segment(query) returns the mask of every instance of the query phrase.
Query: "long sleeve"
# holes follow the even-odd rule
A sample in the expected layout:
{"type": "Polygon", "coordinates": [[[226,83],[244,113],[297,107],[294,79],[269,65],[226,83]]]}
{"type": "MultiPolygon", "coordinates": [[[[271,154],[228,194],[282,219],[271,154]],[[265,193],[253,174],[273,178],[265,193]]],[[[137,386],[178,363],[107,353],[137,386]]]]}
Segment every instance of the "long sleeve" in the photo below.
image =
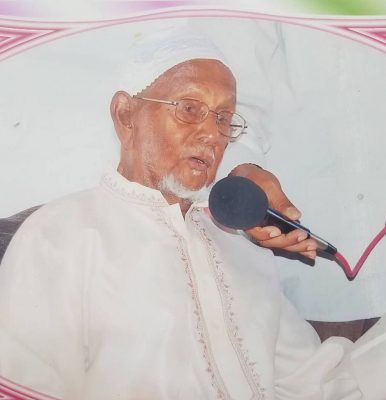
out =
{"type": "Polygon", "coordinates": [[[11,331],[2,324],[0,324],[0,399],[4,395],[9,396],[13,395],[18,396],[22,393],[26,396],[31,395],[32,398],[39,400],[48,400],[53,398],[62,397],[66,391],[63,380],[57,370],[39,354],[26,342],[20,341],[18,337],[18,333],[11,331]]]}
{"type": "Polygon", "coordinates": [[[37,214],[46,213],[45,209],[41,209],[27,219],[11,241],[0,268],[0,376],[26,388],[30,388],[46,395],[63,398],[76,399],[80,388],[83,371],[82,324],[81,289],[84,280],[79,275],[83,269],[76,266],[85,261],[83,255],[88,244],[73,232],[71,241],[66,228],[59,229],[61,224],[59,220],[52,224],[52,218],[47,218],[47,223],[43,222],[45,218],[37,219],[37,214]]]}
{"type": "Polygon", "coordinates": [[[351,366],[352,373],[355,377],[366,400],[382,400],[386,398],[386,318],[384,317],[354,344],[354,348],[350,356],[351,366]]]}
{"type": "Polygon", "coordinates": [[[294,308],[287,300],[283,299],[282,311],[275,358],[275,387],[277,399],[338,400],[381,400],[386,398],[386,386],[384,378],[386,367],[386,333],[384,319],[355,344],[344,338],[333,337],[321,344],[314,330],[307,322],[300,318],[294,308]]]}

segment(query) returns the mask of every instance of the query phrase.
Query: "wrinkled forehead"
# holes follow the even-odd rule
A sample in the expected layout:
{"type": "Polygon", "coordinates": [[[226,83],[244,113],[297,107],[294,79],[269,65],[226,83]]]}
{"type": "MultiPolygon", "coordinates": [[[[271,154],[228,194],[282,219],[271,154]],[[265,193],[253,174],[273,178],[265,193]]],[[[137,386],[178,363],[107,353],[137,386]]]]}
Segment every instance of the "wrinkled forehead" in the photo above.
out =
{"type": "Polygon", "coordinates": [[[194,31],[189,27],[185,25],[179,25],[176,27],[172,26],[152,32],[140,32],[134,40],[127,53],[127,62],[121,74],[122,78],[120,84],[120,89],[124,90],[133,95],[142,91],[162,75],[188,61],[200,59],[207,60],[214,60],[222,63],[222,67],[225,66],[229,68],[228,63],[225,57],[216,45],[208,38],[194,31]]]}

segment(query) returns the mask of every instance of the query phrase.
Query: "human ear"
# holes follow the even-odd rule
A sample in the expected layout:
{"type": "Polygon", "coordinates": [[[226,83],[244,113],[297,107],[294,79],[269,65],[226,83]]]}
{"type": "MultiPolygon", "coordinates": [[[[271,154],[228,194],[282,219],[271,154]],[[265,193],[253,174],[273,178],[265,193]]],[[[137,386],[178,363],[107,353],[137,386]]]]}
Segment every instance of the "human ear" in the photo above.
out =
{"type": "Polygon", "coordinates": [[[133,98],[130,95],[123,91],[119,91],[114,94],[111,102],[110,109],[111,116],[113,120],[116,133],[120,141],[122,146],[126,149],[132,137],[133,126],[132,121],[133,98]]]}

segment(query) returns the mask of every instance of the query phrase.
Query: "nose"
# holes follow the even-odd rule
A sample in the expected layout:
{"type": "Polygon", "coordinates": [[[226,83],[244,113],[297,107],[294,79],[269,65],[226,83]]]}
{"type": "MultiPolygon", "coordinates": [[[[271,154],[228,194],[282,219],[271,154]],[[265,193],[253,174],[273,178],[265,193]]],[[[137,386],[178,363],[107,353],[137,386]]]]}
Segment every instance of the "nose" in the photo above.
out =
{"type": "Polygon", "coordinates": [[[215,144],[221,142],[227,142],[227,138],[220,133],[216,121],[217,115],[210,111],[205,120],[200,123],[197,128],[197,138],[202,142],[206,144],[215,144]]]}

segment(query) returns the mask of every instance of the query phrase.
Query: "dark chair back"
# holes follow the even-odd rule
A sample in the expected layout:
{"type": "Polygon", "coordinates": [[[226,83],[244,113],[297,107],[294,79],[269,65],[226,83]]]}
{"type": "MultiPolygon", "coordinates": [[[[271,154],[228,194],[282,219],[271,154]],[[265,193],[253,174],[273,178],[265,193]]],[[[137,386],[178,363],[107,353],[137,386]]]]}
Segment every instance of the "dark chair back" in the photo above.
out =
{"type": "Polygon", "coordinates": [[[40,205],[22,211],[18,213],[7,218],[0,218],[0,263],[11,240],[13,236],[17,230],[24,221],[24,220],[41,206],[40,205]]]}

